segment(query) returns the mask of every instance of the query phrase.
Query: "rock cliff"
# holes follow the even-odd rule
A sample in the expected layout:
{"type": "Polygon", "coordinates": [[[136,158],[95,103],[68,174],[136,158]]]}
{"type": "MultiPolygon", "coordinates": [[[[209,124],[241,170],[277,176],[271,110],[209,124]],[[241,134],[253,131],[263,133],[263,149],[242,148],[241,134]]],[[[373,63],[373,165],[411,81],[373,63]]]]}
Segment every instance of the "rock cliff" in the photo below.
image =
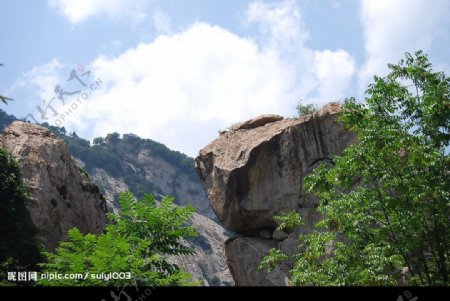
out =
{"type": "Polygon", "coordinates": [[[226,262],[224,251],[224,243],[231,235],[218,223],[199,180],[195,173],[193,159],[167,149],[156,142],[142,139],[130,134],[111,142],[113,135],[109,135],[101,145],[90,147],[89,142],[73,134],[67,135],[63,129],[49,126],[43,127],[15,121],[15,117],[6,114],[0,110],[0,131],[9,126],[0,137],[0,146],[9,150],[20,162],[26,184],[30,187],[31,197],[27,208],[38,231],[38,240],[51,250],[55,248],[59,241],[66,238],[67,229],[76,227],[84,232],[99,233],[104,229],[106,204],[112,212],[117,210],[117,195],[121,192],[130,190],[140,198],[142,193],[152,193],[175,196],[179,205],[191,204],[197,211],[190,221],[198,228],[199,236],[186,241],[197,251],[195,255],[171,258],[175,262],[182,266],[204,285],[226,286],[235,285],[226,262]],[[180,165],[180,158],[187,161],[184,165],[180,165]],[[84,170],[89,170],[89,177],[84,170]],[[104,200],[99,191],[103,192],[104,200]]]}
{"type": "Polygon", "coordinates": [[[170,195],[176,198],[176,202],[181,205],[185,205],[189,204],[195,208],[198,213],[210,217],[214,216],[205,194],[199,181],[195,174],[193,159],[190,163],[188,171],[183,170],[172,161],[161,156],[158,156],[157,152],[146,145],[144,141],[140,140],[135,136],[131,136],[135,139],[126,138],[131,135],[124,135],[126,136],[115,143],[116,144],[106,142],[105,147],[119,156],[123,165],[127,165],[126,169],[131,169],[137,175],[145,181],[151,184],[154,190],[145,192],[170,195]],[[140,142],[134,145],[130,142],[136,140],[140,142]]]}
{"type": "Polygon", "coordinates": [[[63,141],[41,126],[15,121],[8,127],[0,137],[0,146],[10,151],[19,162],[22,170],[25,184],[29,187],[30,196],[26,206],[32,221],[37,230],[37,240],[50,250],[54,249],[60,241],[67,238],[67,230],[76,227],[85,233],[92,233],[97,234],[102,232],[106,225],[106,203],[99,191],[98,187],[89,179],[88,175],[78,168],[69,153],[63,141]]]}
{"type": "MultiPolygon", "coordinates": [[[[201,285],[206,286],[233,286],[234,282],[227,265],[224,252],[224,243],[231,235],[219,224],[215,221],[198,213],[194,213],[191,221],[196,227],[199,235],[195,238],[189,238],[186,243],[196,250],[196,253],[192,255],[172,257],[172,262],[184,267],[188,272],[192,274],[194,279],[200,281],[201,285]]],[[[92,171],[91,176],[96,183],[101,187],[104,192],[105,197],[114,211],[118,210],[118,208],[113,200],[118,193],[130,190],[126,183],[123,182],[121,178],[116,178],[103,169],[96,168],[92,171]]],[[[84,163],[77,159],[79,165],[84,163]]]]}
{"type": "Polygon", "coordinates": [[[172,261],[180,266],[185,268],[188,272],[192,274],[194,279],[199,280],[201,286],[234,286],[235,284],[225,259],[224,248],[224,242],[232,235],[215,221],[195,212],[191,219],[191,223],[195,226],[198,232],[198,237],[187,239],[187,244],[194,248],[196,252],[194,255],[172,257],[172,261]]]}
{"type": "Polygon", "coordinates": [[[282,119],[272,115],[265,115],[240,124],[221,134],[218,138],[201,150],[196,160],[196,169],[202,180],[213,209],[226,228],[239,233],[243,236],[226,241],[226,256],[235,281],[237,285],[285,285],[288,267],[282,267],[268,275],[265,271],[258,270],[256,266],[269,249],[278,245],[287,253],[295,253],[298,235],[307,231],[321,218],[315,209],[317,202],[315,198],[302,192],[302,181],[321,161],[331,165],[333,157],[340,154],[343,149],[356,141],[356,137],[344,129],[336,119],[340,106],[336,103],[331,103],[314,114],[292,119],[282,119]],[[306,226],[291,233],[274,231],[276,224],[272,218],[280,211],[298,210],[304,218],[306,226]]]}
{"type": "MultiPolygon", "coordinates": [[[[140,198],[146,193],[174,196],[176,204],[183,205],[190,204],[201,214],[212,218],[216,218],[207,199],[201,183],[195,172],[193,159],[179,152],[170,150],[164,145],[150,139],[143,139],[133,134],[118,135],[118,133],[108,134],[105,138],[101,137],[95,138],[93,146],[89,141],[77,136],[76,133],[66,133],[65,130],[57,127],[49,126],[49,129],[65,141],[72,155],[81,166],[93,176],[94,180],[100,187],[105,196],[112,190],[119,188],[125,184],[134,195],[140,198]]],[[[109,209],[117,208],[117,194],[106,197],[109,209]]]]}

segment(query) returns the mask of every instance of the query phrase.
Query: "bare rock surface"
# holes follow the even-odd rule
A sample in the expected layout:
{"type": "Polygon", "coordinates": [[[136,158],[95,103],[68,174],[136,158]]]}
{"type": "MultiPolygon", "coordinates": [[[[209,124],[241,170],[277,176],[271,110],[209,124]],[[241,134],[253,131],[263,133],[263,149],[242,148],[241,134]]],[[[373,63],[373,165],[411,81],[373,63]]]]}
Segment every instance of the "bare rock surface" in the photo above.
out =
{"type": "Polygon", "coordinates": [[[75,227],[84,233],[100,234],[104,229],[107,223],[106,214],[106,203],[98,188],[90,179],[88,175],[76,165],[69,153],[63,141],[51,133],[44,127],[18,121],[14,121],[0,137],[0,146],[10,151],[19,162],[22,170],[25,184],[29,187],[30,196],[26,206],[32,221],[37,230],[37,239],[49,250],[55,249],[60,241],[66,239],[68,230],[75,227]]]}
{"type": "Polygon", "coordinates": [[[328,165],[333,165],[333,158],[341,153],[348,146],[356,142],[356,135],[345,130],[343,125],[336,120],[341,106],[337,103],[330,103],[317,112],[297,118],[284,119],[280,116],[267,118],[260,116],[232,127],[200,151],[196,159],[196,168],[214,211],[226,228],[243,236],[227,242],[225,249],[230,268],[237,285],[284,285],[288,269],[278,269],[268,276],[266,271],[257,270],[257,266],[262,258],[261,254],[273,247],[280,247],[286,254],[296,254],[299,234],[308,233],[321,217],[316,210],[318,203],[313,196],[304,194],[302,189],[304,177],[322,162],[328,165]],[[273,232],[277,225],[272,218],[281,211],[297,210],[302,216],[306,225],[292,233],[273,232]]]}

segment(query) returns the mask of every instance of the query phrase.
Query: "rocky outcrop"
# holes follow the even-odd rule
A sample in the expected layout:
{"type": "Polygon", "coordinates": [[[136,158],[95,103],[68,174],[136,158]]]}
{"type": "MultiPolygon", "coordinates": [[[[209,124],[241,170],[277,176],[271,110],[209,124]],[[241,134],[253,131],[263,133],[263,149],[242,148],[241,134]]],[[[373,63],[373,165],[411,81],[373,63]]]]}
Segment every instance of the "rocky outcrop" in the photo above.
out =
{"type": "MultiPolygon", "coordinates": [[[[175,256],[171,258],[172,262],[182,267],[188,272],[193,275],[193,279],[199,281],[202,286],[233,286],[234,282],[227,265],[224,252],[224,242],[230,237],[230,233],[215,221],[198,213],[194,213],[190,221],[196,228],[198,232],[198,237],[190,238],[185,242],[195,250],[195,254],[183,256],[175,256]]],[[[123,181],[121,178],[114,177],[101,168],[95,168],[91,174],[92,179],[97,183],[104,194],[107,201],[109,210],[114,212],[118,212],[118,206],[114,200],[120,192],[128,191],[129,187],[123,181]]],[[[78,165],[84,165],[83,161],[76,159],[78,165]]]]}
{"type": "Polygon", "coordinates": [[[107,223],[106,214],[106,204],[97,186],[91,182],[87,174],[77,167],[70,155],[63,141],[58,138],[43,127],[26,123],[15,121],[8,127],[0,137],[0,146],[10,151],[19,162],[22,170],[25,184],[29,187],[29,199],[26,205],[33,223],[37,230],[37,240],[49,250],[54,250],[60,241],[67,239],[67,231],[71,228],[76,227],[84,233],[92,233],[97,234],[103,231],[107,223]]]}
{"type": "Polygon", "coordinates": [[[255,237],[239,237],[230,239],[226,243],[226,255],[231,272],[238,286],[284,286],[288,284],[288,272],[290,268],[284,263],[278,266],[270,273],[257,269],[264,256],[266,256],[271,248],[277,248],[277,242],[255,237]]]}
{"type": "Polygon", "coordinates": [[[93,180],[100,188],[106,200],[108,206],[108,210],[115,213],[118,211],[118,207],[115,201],[120,193],[131,190],[121,178],[116,178],[107,173],[106,171],[100,168],[94,168],[90,174],[90,175],[93,180]]]}
{"type": "MultiPolygon", "coordinates": [[[[136,196],[141,196],[145,193],[150,193],[173,196],[178,205],[192,205],[198,213],[212,218],[216,218],[208,201],[201,183],[194,170],[194,160],[180,153],[169,150],[163,145],[148,139],[144,139],[132,134],[125,134],[121,139],[119,135],[109,134],[100,145],[88,149],[83,153],[77,152],[77,160],[82,166],[86,163],[86,168],[93,177],[97,184],[103,188],[105,193],[112,192],[117,196],[117,190],[122,191],[125,183],[136,196]],[[101,160],[97,163],[88,157],[100,149],[103,155],[108,155],[112,162],[101,160]],[[111,168],[112,163],[117,168],[111,168]]],[[[113,203],[108,205],[117,206],[117,197],[106,198],[113,203]]]]}
{"type": "MultiPolygon", "coordinates": [[[[0,131],[3,125],[10,126],[0,138],[0,147],[5,147],[19,160],[24,174],[24,180],[30,188],[31,196],[27,209],[31,214],[33,222],[39,231],[38,238],[51,251],[61,240],[66,238],[67,229],[76,227],[84,232],[99,233],[103,230],[105,223],[105,203],[98,191],[100,190],[105,197],[109,212],[114,212],[118,210],[117,195],[121,192],[131,190],[126,179],[126,174],[121,172],[113,174],[100,167],[100,164],[88,167],[81,158],[71,158],[63,142],[43,127],[19,122],[12,124],[14,117],[6,115],[0,109],[0,131]],[[89,170],[90,176],[85,173],[84,169],[89,170]],[[99,186],[93,185],[90,179],[99,186]]],[[[234,282],[225,259],[224,242],[232,235],[218,223],[199,180],[196,175],[192,165],[191,175],[163,157],[143,142],[137,147],[128,141],[119,140],[113,145],[106,144],[104,147],[121,159],[120,164],[126,167],[120,170],[131,169],[136,176],[132,180],[136,179],[143,183],[148,180],[149,187],[155,187],[160,194],[177,196],[177,202],[182,205],[190,204],[197,209],[191,220],[200,234],[195,238],[190,238],[185,242],[194,248],[197,253],[187,256],[172,257],[172,260],[184,268],[205,286],[232,286],[234,282]]],[[[149,189],[144,192],[155,192],[149,189]]]]}
{"type": "Polygon", "coordinates": [[[315,198],[302,192],[303,179],[321,162],[332,164],[333,157],[341,153],[344,148],[356,141],[356,137],[347,131],[335,120],[340,109],[340,105],[333,102],[314,114],[292,119],[285,119],[261,124],[256,127],[238,127],[222,134],[207,146],[201,150],[196,160],[196,168],[202,180],[213,209],[226,228],[246,236],[226,244],[226,256],[237,285],[282,285],[286,275],[282,270],[275,271],[276,276],[257,270],[255,259],[272,247],[277,245],[290,254],[295,253],[298,234],[307,232],[321,218],[316,210],[317,202],[315,198]],[[296,210],[300,212],[306,222],[306,226],[291,233],[274,233],[276,225],[272,217],[281,211],[296,210]],[[247,272],[240,271],[245,268],[247,272]]]}
{"type": "Polygon", "coordinates": [[[269,123],[279,121],[284,119],[282,116],[270,114],[265,114],[267,115],[260,115],[254,118],[244,122],[235,124],[230,127],[230,131],[235,131],[245,129],[251,129],[263,126],[269,123]]]}
{"type": "Polygon", "coordinates": [[[233,286],[234,282],[225,259],[224,248],[224,242],[232,235],[216,222],[200,214],[194,213],[190,221],[197,228],[198,236],[194,238],[188,238],[186,243],[195,249],[196,253],[191,255],[172,257],[172,262],[184,267],[186,271],[193,275],[193,279],[200,281],[201,286],[233,286]]]}
{"type": "MultiPolygon", "coordinates": [[[[214,216],[205,194],[200,183],[194,173],[194,178],[189,177],[186,173],[181,172],[178,168],[166,160],[156,155],[150,150],[146,148],[141,148],[136,150],[134,155],[131,151],[127,153],[122,152],[122,156],[124,160],[131,168],[135,168],[137,173],[142,173],[146,180],[160,189],[160,193],[170,195],[176,198],[177,203],[181,205],[191,205],[200,213],[209,217],[214,216]]],[[[192,162],[192,172],[194,167],[192,162]]]]}

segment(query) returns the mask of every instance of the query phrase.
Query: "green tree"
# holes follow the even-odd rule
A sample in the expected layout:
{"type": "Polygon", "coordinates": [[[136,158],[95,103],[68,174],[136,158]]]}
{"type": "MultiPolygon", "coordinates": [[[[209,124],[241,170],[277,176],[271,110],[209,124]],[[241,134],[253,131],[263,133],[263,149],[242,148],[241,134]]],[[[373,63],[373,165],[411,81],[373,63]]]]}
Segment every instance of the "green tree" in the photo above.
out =
{"type": "Polygon", "coordinates": [[[105,141],[103,137],[96,137],[95,139],[94,137],[93,144],[95,146],[100,146],[104,145],[105,141]]]}
{"type": "Polygon", "coordinates": [[[116,132],[115,132],[111,134],[108,134],[105,139],[106,142],[113,144],[117,144],[120,140],[120,134],[116,132]]]}
{"type": "Polygon", "coordinates": [[[9,152],[4,149],[0,148],[0,285],[10,285],[14,283],[6,282],[7,276],[7,272],[18,271],[36,270],[36,264],[41,260],[38,246],[34,239],[35,233],[35,229],[25,205],[27,198],[27,190],[22,180],[22,174],[18,163],[9,152]]]}
{"type": "Polygon", "coordinates": [[[304,105],[302,102],[302,100],[300,100],[296,107],[297,112],[299,117],[302,116],[311,114],[317,111],[317,109],[315,105],[313,104],[308,104],[304,105]]]}
{"type": "Polygon", "coordinates": [[[120,209],[118,215],[108,214],[112,224],[107,226],[105,233],[97,236],[90,234],[84,235],[77,229],[69,230],[69,241],[62,242],[55,253],[44,253],[49,262],[41,264],[44,272],[66,274],[89,273],[86,279],[72,280],[73,279],[45,280],[38,281],[41,285],[56,286],[102,286],[131,285],[162,286],[189,285],[191,276],[176,265],[169,262],[168,255],[186,255],[193,254],[194,250],[184,244],[182,238],[196,236],[196,229],[186,223],[194,211],[193,207],[179,207],[173,204],[173,199],[165,196],[158,205],[153,196],[148,194],[139,202],[134,197],[131,193],[120,193],[119,199],[120,209]],[[131,272],[131,279],[111,279],[107,280],[93,279],[93,275],[102,273],[106,274],[115,272],[131,272]]]}
{"type": "MultiPolygon", "coordinates": [[[[316,225],[315,231],[299,238],[302,252],[291,258],[296,263],[292,271],[291,285],[395,285],[402,277],[408,284],[421,285],[449,285],[450,255],[449,251],[450,233],[450,161],[446,150],[449,144],[450,94],[450,80],[443,72],[433,72],[427,56],[417,51],[414,55],[407,53],[406,58],[396,65],[389,65],[391,72],[385,77],[376,77],[366,92],[368,96],[365,103],[358,103],[353,99],[346,100],[340,117],[347,129],[358,133],[359,143],[346,149],[341,156],[335,158],[333,168],[327,169],[323,164],[304,180],[306,192],[317,195],[321,203],[317,210],[326,217],[316,225]]],[[[264,260],[262,267],[273,268],[275,263],[286,259],[274,250],[264,260]]]]}

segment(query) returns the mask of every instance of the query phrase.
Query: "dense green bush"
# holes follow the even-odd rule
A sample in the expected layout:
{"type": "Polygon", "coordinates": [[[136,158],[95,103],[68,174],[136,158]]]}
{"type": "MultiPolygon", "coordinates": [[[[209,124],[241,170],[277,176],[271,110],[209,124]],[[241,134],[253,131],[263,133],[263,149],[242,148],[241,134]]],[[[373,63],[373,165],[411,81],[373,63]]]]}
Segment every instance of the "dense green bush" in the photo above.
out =
{"type": "Polygon", "coordinates": [[[40,252],[34,238],[35,234],[35,229],[25,205],[27,200],[27,190],[22,180],[22,174],[18,162],[14,160],[11,154],[4,149],[0,148],[0,285],[10,285],[15,283],[6,282],[8,272],[36,270],[36,265],[40,260],[40,252]]]}
{"type": "Polygon", "coordinates": [[[169,263],[168,255],[186,255],[193,254],[194,250],[185,244],[181,238],[193,237],[197,235],[195,228],[187,223],[194,210],[191,206],[179,207],[173,204],[173,199],[165,196],[158,205],[153,196],[147,194],[139,203],[130,192],[119,194],[120,211],[117,215],[109,214],[111,223],[103,234],[96,236],[92,234],[83,235],[78,229],[69,230],[69,240],[61,243],[56,253],[44,253],[49,262],[42,264],[43,272],[63,274],[78,274],[87,275],[85,279],[77,279],[42,280],[38,283],[47,286],[105,286],[128,285],[163,286],[175,286],[197,284],[190,281],[191,276],[176,265],[169,263]],[[131,273],[131,279],[113,279],[105,280],[92,278],[96,275],[114,273],[131,273]]]}

